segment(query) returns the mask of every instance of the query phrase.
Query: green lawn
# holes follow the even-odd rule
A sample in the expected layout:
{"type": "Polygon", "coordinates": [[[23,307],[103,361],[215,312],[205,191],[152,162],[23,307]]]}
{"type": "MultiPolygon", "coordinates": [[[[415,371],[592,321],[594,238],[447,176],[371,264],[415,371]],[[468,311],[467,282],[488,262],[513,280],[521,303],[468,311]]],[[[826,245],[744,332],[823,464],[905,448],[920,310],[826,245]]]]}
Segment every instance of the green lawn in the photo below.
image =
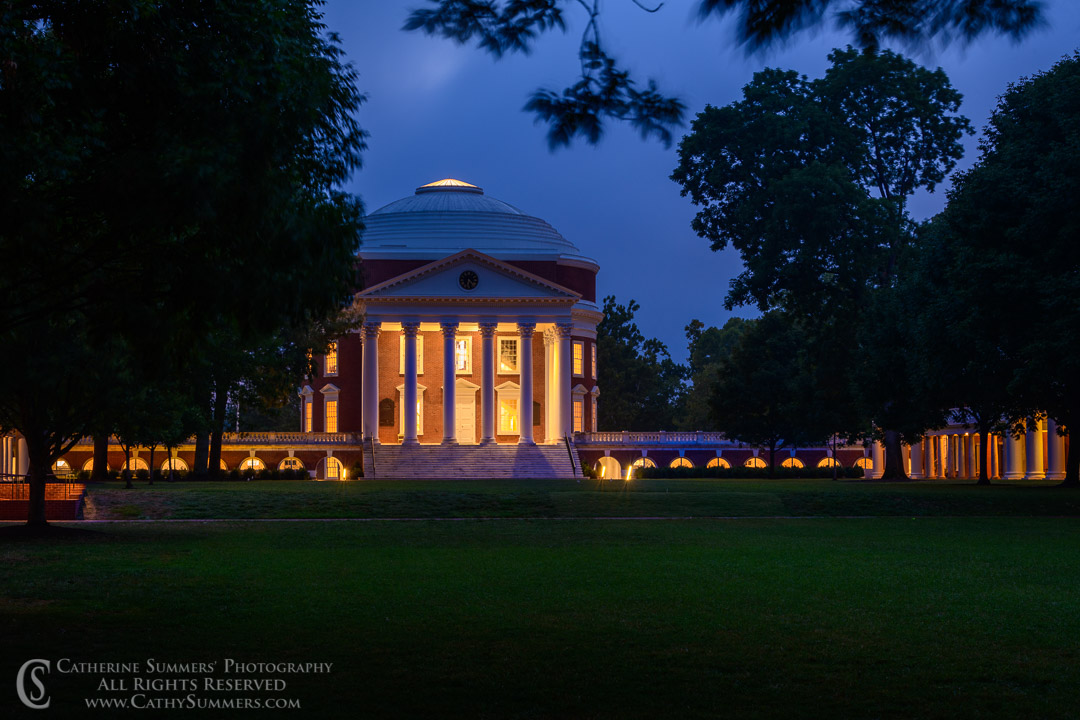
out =
{"type": "MultiPolygon", "coordinates": [[[[1077,717],[1080,677],[1080,523],[1061,517],[829,517],[796,519],[682,520],[529,520],[110,523],[67,539],[0,541],[0,626],[5,630],[1,676],[11,679],[25,658],[69,658],[91,661],[333,661],[330,676],[290,676],[284,696],[300,698],[304,717],[926,718],[1077,717]]],[[[821,514],[821,504],[838,503],[891,515],[957,515],[1076,514],[1072,494],[1045,488],[657,481],[623,492],[598,491],[553,482],[320,485],[293,483],[187,485],[127,491],[128,498],[168,497],[154,507],[176,513],[207,501],[214,512],[272,513],[299,499],[311,514],[354,508],[354,515],[502,513],[547,516],[627,514],[619,509],[678,516],[698,498],[708,514],[821,514]],[[413,497],[425,486],[440,496],[424,501],[413,497]]],[[[97,676],[52,675],[50,717],[82,716],[81,698],[96,696],[97,676]]]]}
{"type": "Polygon", "coordinates": [[[937,482],[891,484],[844,481],[635,480],[628,483],[562,480],[516,480],[512,481],[464,481],[246,482],[162,483],[125,490],[120,482],[91,486],[87,519],[173,518],[178,519],[232,518],[542,517],[547,518],[608,517],[856,516],[1080,516],[1080,493],[1030,483],[979,487],[970,482],[960,484],[937,482]]]}

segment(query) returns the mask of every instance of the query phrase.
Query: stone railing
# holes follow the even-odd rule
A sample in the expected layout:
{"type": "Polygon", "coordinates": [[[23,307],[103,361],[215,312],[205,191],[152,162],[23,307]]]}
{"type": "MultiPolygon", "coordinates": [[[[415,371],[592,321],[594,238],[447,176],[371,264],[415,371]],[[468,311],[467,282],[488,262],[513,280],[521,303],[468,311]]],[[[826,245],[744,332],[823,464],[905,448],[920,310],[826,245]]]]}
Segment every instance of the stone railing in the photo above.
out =
{"type": "MultiPolygon", "coordinates": [[[[227,432],[222,435],[223,445],[327,445],[360,444],[360,436],[354,433],[292,432],[249,432],[243,433],[227,432]]],[[[85,437],[78,441],[77,445],[93,445],[93,438],[85,437]]],[[[179,444],[183,446],[193,445],[195,441],[192,436],[179,444]]],[[[116,442],[111,437],[110,442],[116,442]]]]}
{"type": "Polygon", "coordinates": [[[575,434],[575,443],[583,445],[610,444],[644,445],[653,444],[707,444],[711,445],[724,444],[736,445],[720,432],[688,431],[656,431],[644,432],[622,431],[617,432],[606,431],[602,432],[584,432],[575,434]]]}

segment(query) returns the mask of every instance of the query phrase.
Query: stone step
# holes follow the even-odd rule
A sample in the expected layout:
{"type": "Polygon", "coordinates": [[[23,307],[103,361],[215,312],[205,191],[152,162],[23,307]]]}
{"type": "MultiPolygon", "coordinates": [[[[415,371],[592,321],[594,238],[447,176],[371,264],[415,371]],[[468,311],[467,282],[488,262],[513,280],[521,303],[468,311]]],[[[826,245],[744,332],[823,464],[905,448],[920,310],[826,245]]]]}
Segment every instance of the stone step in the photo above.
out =
{"type": "Polygon", "coordinates": [[[484,478],[563,478],[580,477],[580,462],[574,447],[569,454],[565,445],[520,446],[516,445],[486,446],[466,445],[458,446],[424,445],[408,447],[397,445],[383,445],[376,447],[373,464],[370,445],[365,445],[364,454],[367,478],[434,478],[457,479],[484,478]]]}

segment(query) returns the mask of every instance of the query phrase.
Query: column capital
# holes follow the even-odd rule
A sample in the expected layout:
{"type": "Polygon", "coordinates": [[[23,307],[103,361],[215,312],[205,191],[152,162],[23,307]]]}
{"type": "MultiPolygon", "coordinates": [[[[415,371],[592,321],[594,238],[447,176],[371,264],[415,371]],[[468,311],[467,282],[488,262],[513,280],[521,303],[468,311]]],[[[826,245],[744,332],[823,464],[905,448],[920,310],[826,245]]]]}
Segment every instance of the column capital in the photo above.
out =
{"type": "Polygon", "coordinates": [[[489,337],[494,337],[495,333],[496,333],[497,323],[489,322],[478,323],[481,336],[486,338],[489,337]]]}
{"type": "Polygon", "coordinates": [[[518,331],[520,337],[527,337],[531,338],[533,335],[536,327],[536,323],[524,323],[520,322],[517,323],[518,331]]]}
{"type": "Polygon", "coordinates": [[[364,322],[361,327],[361,333],[362,337],[372,337],[377,338],[381,332],[381,323],[372,321],[373,322],[364,322]]]}
{"type": "Polygon", "coordinates": [[[416,337],[419,331],[420,325],[420,321],[410,321],[406,322],[402,322],[403,334],[407,337],[416,337]]]}
{"type": "Polygon", "coordinates": [[[555,332],[553,328],[547,328],[542,333],[545,346],[552,345],[555,341],[555,332]]]}
{"type": "Polygon", "coordinates": [[[555,332],[558,337],[565,338],[570,337],[573,327],[572,323],[557,323],[555,327],[555,332]]]}
{"type": "Polygon", "coordinates": [[[455,337],[459,326],[459,322],[440,322],[441,333],[446,337],[455,337]]]}

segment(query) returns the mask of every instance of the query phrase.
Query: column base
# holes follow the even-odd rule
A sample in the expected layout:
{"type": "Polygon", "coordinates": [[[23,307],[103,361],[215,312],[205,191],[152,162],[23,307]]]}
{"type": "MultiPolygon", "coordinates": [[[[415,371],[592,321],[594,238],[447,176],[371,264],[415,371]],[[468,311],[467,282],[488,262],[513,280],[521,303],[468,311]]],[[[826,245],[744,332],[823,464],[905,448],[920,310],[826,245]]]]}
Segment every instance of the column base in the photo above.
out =
{"type": "Polygon", "coordinates": [[[914,473],[914,472],[909,474],[910,479],[916,480],[917,479],[924,479],[924,474],[920,472],[918,473],[914,473]]]}
{"type": "Polygon", "coordinates": [[[486,438],[480,440],[479,445],[482,446],[489,446],[497,444],[496,440],[492,438],[486,438]]]}
{"type": "Polygon", "coordinates": [[[1029,473],[1024,476],[1024,479],[1029,480],[1041,480],[1046,479],[1045,473],[1029,473]]]}
{"type": "Polygon", "coordinates": [[[1019,472],[1006,472],[1002,477],[1002,479],[1007,480],[1014,480],[1025,479],[1025,473],[1021,471],[1019,472]]]}
{"type": "Polygon", "coordinates": [[[441,443],[442,446],[455,446],[459,444],[458,440],[455,438],[444,438],[441,443]]]}
{"type": "Polygon", "coordinates": [[[519,438],[518,445],[531,446],[535,446],[536,444],[534,440],[530,439],[523,438],[519,438]]]}
{"type": "Polygon", "coordinates": [[[401,444],[404,447],[418,447],[420,444],[418,439],[413,438],[411,439],[404,439],[401,444]]]}
{"type": "Polygon", "coordinates": [[[1048,473],[1045,475],[1045,479],[1050,480],[1064,480],[1066,476],[1064,471],[1060,472],[1061,473],[1055,472],[1048,473]]]}

